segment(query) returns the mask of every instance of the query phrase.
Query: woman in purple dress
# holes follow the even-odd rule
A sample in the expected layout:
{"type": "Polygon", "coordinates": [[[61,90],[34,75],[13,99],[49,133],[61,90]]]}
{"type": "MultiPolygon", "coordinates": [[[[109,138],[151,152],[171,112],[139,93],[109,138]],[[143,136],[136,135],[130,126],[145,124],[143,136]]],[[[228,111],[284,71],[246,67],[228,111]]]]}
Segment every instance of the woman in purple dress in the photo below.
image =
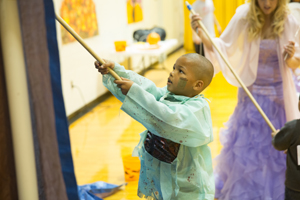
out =
{"type": "MultiPolygon", "coordinates": [[[[241,5],[221,36],[213,39],[230,63],[268,117],[276,129],[281,128],[286,122],[300,117],[297,111],[297,97],[291,71],[300,65],[299,37],[293,38],[298,27],[296,19],[288,12],[287,0],[251,0],[249,4],[241,5]]],[[[284,200],[284,185],[286,164],[284,154],[275,150],[272,146],[271,130],[243,89],[239,88],[238,93],[238,103],[232,116],[226,124],[227,128],[221,131],[220,136],[223,148],[217,159],[217,165],[215,169],[216,198],[224,200],[284,200]]],[[[204,44],[207,58],[211,60],[216,70],[220,69],[228,82],[239,87],[239,84],[198,24],[199,15],[193,15],[191,25],[201,38],[204,44]]]]}

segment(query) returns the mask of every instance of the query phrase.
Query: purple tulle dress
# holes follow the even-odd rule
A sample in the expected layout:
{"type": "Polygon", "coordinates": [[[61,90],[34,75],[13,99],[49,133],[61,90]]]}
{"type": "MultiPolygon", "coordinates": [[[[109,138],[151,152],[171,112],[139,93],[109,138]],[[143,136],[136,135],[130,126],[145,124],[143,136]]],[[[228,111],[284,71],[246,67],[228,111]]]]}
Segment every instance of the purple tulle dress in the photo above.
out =
{"type": "MultiPolygon", "coordinates": [[[[274,149],[272,143],[271,130],[254,105],[241,87],[238,92],[238,103],[233,114],[226,124],[226,129],[221,130],[220,137],[223,148],[220,154],[216,159],[217,163],[215,170],[215,176],[216,192],[215,197],[221,200],[284,200],[284,188],[286,164],[285,154],[274,149]]],[[[256,81],[248,88],[256,100],[268,117],[276,129],[280,129],[285,124],[286,120],[284,106],[282,80],[278,61],[276,40],[262,40],[260,44],[260,49],[258,69],[256,81]]]]}

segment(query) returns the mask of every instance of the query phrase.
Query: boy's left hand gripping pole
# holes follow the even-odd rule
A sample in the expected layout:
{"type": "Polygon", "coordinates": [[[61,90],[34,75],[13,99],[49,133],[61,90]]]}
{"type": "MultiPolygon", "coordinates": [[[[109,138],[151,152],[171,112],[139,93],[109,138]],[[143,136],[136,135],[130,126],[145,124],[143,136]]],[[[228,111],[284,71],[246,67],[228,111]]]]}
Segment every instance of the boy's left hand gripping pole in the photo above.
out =
{"type": "MultiPolygon", "coordinates": [[[[55,14],[56,16],[56,20],[72,35],[87,51],[98,61],[102,64],[106,63],[105,62],[105,61],[98,56],[96,54],[83,40],[62,18],[59,15],[55,14]]],[[[118,80],[123,80],[110,68],[108,68],[109,72],[114,78],[118,80]]]]}

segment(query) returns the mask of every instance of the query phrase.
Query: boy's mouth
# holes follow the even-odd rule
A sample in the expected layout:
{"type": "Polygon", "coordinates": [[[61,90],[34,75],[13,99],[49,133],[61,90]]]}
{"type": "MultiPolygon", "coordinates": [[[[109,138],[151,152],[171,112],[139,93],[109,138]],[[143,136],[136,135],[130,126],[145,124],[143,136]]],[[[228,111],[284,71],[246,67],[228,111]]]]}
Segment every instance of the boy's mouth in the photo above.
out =
{"type": "Polygon", "coordinates": [[[172,82],[169,77],[167,83],[168,85],[173,83],[172,82]]]}

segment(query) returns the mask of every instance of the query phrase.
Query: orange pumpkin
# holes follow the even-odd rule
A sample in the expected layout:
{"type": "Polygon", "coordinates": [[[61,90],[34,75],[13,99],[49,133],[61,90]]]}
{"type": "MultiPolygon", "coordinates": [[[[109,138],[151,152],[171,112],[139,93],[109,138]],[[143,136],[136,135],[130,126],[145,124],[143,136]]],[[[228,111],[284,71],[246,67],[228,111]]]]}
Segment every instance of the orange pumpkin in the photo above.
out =
{"type": "Polygon", "coordinates": [[[155,32],[150,32],[152,33],[148,34],[147,38],[147,42],[151,45],[157,44],[161,39],[159,34],[155,32]]]}

